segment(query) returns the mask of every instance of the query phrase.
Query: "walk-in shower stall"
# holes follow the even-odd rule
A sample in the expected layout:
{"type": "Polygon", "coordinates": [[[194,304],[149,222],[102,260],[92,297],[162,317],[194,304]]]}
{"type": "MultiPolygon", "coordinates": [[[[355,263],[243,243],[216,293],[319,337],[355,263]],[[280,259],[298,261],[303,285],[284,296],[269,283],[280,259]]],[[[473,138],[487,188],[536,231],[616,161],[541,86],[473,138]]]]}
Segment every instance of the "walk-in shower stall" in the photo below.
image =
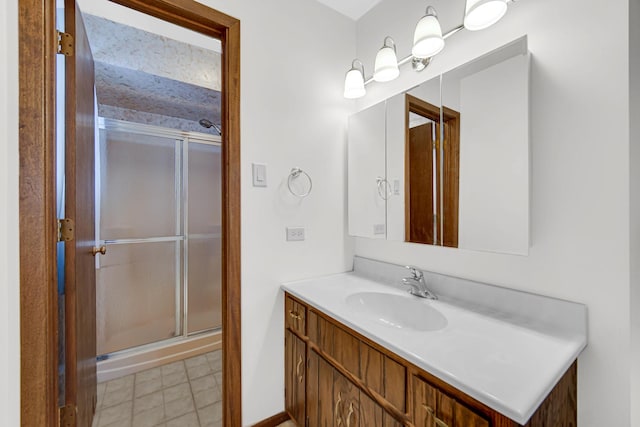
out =
{"type": "Polygon", "coordinates": [[[101,381],[219,348],[221,339],[221,137],[201,133],[180,131],[154,126],[100,118],[96,146],[96,241],[106,246],[106,254],[96,257],[97,280],[96,289],[98,376],[101,381]]]}

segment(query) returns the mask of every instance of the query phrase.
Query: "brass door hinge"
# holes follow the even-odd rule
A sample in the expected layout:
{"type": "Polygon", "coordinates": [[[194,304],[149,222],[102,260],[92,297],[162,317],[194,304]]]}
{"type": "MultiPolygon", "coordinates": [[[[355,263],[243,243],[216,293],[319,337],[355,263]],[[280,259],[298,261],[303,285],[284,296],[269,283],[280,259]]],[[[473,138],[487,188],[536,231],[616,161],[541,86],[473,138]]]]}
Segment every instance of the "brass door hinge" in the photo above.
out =
{"type": "Polygon", "coordinates": [[[58,219],[58,241],[63,242],[70,241],[74,240],[75,236],[75,225],[73,220],[68,218],[64,218],[62,219],[58,219]]]}
{"type": "Polygon", "coordinates": [[[59,408],[59,423],[60,427],[76,427],[76,420],[77,406],[69,404],[59,408]]]}
{"type": "Polygon", "coordinates": [[[58,41],[57,52],[58,54],[62,54],[66,56],[73,56],[74,52],[74,39],[71,34],[59,31],[57,31],[57,37],[58,41]]]}

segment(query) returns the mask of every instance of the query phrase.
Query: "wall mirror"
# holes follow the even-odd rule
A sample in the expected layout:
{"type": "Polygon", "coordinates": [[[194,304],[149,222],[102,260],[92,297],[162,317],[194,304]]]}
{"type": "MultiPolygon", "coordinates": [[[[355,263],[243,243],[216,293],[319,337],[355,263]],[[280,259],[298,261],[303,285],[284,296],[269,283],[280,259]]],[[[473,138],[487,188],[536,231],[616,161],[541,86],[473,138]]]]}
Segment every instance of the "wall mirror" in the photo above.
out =
{"type": "Polygon", "coordinates": [[[388,188],[385,171],[385,118],[386,110],[384,101],[351,116],[348,125],[348,157],[349,161],[348,174],[348,191],[349,231],[351,235],[372,238],[384,239],[386,235],[386,200],[388,196],[388,188]]]}
{"type": "Polygon", "coordinates": [[[503,47],[434,78],[407,92],[396,95],[377,105],[352,116],[349,127],[349,230],[352,235],[475,250],[527,255],[529,246],[529,58],[525,36],[503,47]],[[358,148],[358,156],[352,156],[352,125],[364,122],[366,115],[372,120],[374,110],[380,115],[383,108],[386,123],[383,138],[377,133],[382,126],[378,117],[375,138],[370,133],[368,142],[363,139],[354,143],[358,148]],[[377,205],[384,204],[386,211],[385,221],[372,224],[372,210],[367,210],[368,217],[351,210],[351,197],[361,198],[365,186],[377,205]],[[371,159],[375,161],[377,165],[376,177],[358,174],[371,159]],[[372,156],[384,142],[386,169],[380,167],[380,158],[372,156]],[[377,148],[371,146],[374,140],[377,148]]]}

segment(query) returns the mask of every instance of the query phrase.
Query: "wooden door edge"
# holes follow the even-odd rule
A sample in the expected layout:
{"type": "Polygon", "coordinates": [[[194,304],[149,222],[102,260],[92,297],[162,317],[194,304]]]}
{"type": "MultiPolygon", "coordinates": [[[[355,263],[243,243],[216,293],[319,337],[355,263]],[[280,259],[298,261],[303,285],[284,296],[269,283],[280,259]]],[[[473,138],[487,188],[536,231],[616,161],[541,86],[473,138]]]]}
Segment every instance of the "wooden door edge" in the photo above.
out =
{"type": "Polygon", "coordinates": [[[18,0],[19,58],[19,141],[20,175],[19,179],[20,313],[20,401],[21,425],[58,426],[57,396],[57,326],[58,307],[56,281],[56,252],[57,230],[55,198],[55,137],[55,73],[56,69],[55,2],[32,0],[18,0]]]}

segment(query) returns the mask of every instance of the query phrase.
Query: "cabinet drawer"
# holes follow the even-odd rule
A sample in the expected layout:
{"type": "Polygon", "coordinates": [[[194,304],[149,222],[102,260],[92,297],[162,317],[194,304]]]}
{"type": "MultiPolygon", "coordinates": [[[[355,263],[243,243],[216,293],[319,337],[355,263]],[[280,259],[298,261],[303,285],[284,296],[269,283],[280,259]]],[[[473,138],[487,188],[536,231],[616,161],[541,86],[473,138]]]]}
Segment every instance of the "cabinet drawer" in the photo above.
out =
{"type": "Polygon", "coordinates": [[[427,382],[416,376],[412,376],[413,386],[413,419],[416,425],[420,426],[437,427],[490,427],[491,425],[489,421],[481,415],[449,396],[427,382]]]}
{"type": "Polygon", "coordinates": [[[285,297],[285,323],[286,327],[302,336],[306,336],[306,319],[307,313],[306,306],[296,301],[287,294],[285,297]]]}

